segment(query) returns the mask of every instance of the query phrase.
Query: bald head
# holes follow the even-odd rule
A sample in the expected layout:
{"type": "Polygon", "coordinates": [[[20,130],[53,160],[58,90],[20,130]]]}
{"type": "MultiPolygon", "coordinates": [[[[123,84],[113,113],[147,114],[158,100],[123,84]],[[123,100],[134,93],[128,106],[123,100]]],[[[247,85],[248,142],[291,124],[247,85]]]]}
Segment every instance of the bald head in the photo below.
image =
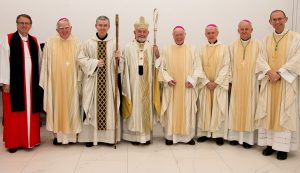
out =
{"type": "Polygon", "coordinates": [[[71,34],[72,28],[71,24],[69,20],[70,19],[64,18],[62,18],[58,20],[57,25],[56,31],[57,31],[62,39],[68,39],[71,34]]]}
{"type": "Polygon", "coordinates": [[[238,27],[238,33],[240,34],[240,38],[243,40],[249,40],[251,38],[252,30],[253,32],[252,23],[250,21],[246,20],[243,20],[239,22],[238,27]]]}
{"type": "Polygon", "coordinates": [[[173,30],[173,38],[176,44],[178,45],[182,45],[184,42],[186,33],[185,32],[185,31],[183,27],[175,27],[173,30]]]}
{"type": "Polygon", "coordinates": [[[216,30],[217,32],[218,30],[218,26],[215,24],[208,24],[205,29],[208,30],[212,28],[216,30]]]}
{"type": "Polygon", "coordinates": [[[207,27],[206,25],[205,31],[205,35],[209,43],[214,43],[218,40],[217,39],[219,33],[218,28],[215,24],[215,26],[212,26],[208,25],[207,27]]]}
{"type": "Polygon", "coordinates": [[[238,25],[239,28],[241,25],[249,25],[252,29],[252,25],[251,21],[245,19],[245,20],[240,21],[238,25]]]}

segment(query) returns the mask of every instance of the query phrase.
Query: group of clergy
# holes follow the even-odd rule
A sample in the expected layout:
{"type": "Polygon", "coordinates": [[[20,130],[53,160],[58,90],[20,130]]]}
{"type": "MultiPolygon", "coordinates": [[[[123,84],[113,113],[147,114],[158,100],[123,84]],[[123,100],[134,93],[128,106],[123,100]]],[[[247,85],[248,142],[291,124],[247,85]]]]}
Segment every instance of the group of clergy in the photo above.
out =
{"type": "Polygon", "coordinates": [[[228,46],[218,41],[219,27],[213,23],[205,27],[206,44],[198,48],[185,42],[185,28],[179,25],[172,28],[174,43],[166,46],[160,52],[156,44],[151,45],[147,39],[149,33],[148,24],[144,17],[140,17],[134,25],[134,39],[126,45],[122,52],[118,50],[115,41],[108,32],[111,21],[105,16],[98,16],[95,26],[98,33],[82,44],[71,32],[72,28],[71,22],[66,18],[58,19],[56,30],[58,34],[48,39],[42,52],[36,38],[28,34],[33,22],[29,15],[22,14],[17,17],[17,31],[2,38],[0,44],[0,84],[3,84],[4,138],[5,146],[9,152],[14,153],[20,148],[32,148],[40,143],[39,114],[42,110],[46,112],[46,128],[54,133],[53,145],[81,142],[90,147],[99,143],[115,144],[122,140],[129,141],[134,145],[149,145],[153,139],[153,123],[158,122],[162,125],[166,145],[181,143],[195,145],[194,137],[199,142],[204,142],[213,138],[217,145],[223,145],[226,139],[232,145],[242,144],[244,148],[250,148],[254,145],[267,146],[261,154],[268,156],[276,152],[278,160],[285,160],[289,151],[298,150],[300,98],[300,35],[286,28],[287,17],[282,10],[273,10],[270,15],[269,22],[275,30],[262,41],[251,38],[252,24],[249,20],[241,20],[238,25],[239,38],[228,46]]]}

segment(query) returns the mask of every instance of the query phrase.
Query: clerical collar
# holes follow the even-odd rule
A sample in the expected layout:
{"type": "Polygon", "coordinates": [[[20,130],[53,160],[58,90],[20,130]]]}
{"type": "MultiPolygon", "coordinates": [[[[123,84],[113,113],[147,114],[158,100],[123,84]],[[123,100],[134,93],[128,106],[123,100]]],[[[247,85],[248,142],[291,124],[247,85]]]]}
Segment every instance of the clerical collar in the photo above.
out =
{"type": "Polygon", "coordinates": [[[102,41],[106,39],[108,35],[106,32],[106,35],[102,38],[100,38],[97,32],[96,34],[97,38],[101,40],[102,41]]]}
{"type": "Polygon", "coordinates": [[[136,39],[135,39],[138,44],[143,44],[147,41],[141,42],[136,39]]]}
{"type": "Polygon", "coordinates": [[[177,46],[181,46],[184,45],[184,41],[182,44],[178,44],[175,42],[176,47],[177,46]]]}
{"type": "Polygon", "coordinates": [[[19,33],[20,36],[23,41],[26,42],[28,41],[28,35],[26,36],[24,36],[19,33]]]}
{"type": "Polygon", "coordinates": [[[274,30],[274,32],[272,32],[276,35],[284,35],[285,34],[290,30],[286,28],[282,31],[284,32],[278,33],[274,30]]]}
{"type": "Polygon", "coordinates": [[[215,42],[211,43],[209,41],[209,44],[215,44],[219,41],[217,39],[215,42]]]}
{"type": "Polygon", "coordinates": [[[249,38],[245,40],[241,38],[239,39],[243,42],[248,42],[251,38],[250,36],[249,38]]]}

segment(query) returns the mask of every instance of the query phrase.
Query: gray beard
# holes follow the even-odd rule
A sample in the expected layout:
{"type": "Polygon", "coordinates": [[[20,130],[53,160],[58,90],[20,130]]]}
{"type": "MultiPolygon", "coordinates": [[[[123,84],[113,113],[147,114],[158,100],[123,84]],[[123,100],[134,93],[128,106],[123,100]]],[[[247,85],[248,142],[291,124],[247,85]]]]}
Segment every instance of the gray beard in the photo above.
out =
{"type": "Polygon", "coordinates": [[[137,42],[142,43],[144,43],[146,41],[146,37],[145,39],[143,38],[136,38],[137,42]]]}

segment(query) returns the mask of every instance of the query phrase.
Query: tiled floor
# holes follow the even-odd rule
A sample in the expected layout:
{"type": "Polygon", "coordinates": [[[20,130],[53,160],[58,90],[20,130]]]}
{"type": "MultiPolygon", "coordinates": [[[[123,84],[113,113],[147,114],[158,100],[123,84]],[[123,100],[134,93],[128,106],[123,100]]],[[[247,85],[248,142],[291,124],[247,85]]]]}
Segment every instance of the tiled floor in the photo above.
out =
{"type": "MultiPolygon", "coordinates": [[[[115,150],[112,146],[102,145],[90,148],[86,148],[83,144],[77,144],[61,146],[56,146],[52,145],[52,134],[45,130],[45,126],[41,128],[41,138],[42,142],[39,147],[29,150],[20,150],[13,154],[8,153],[1,142],[0,149],[0,172],[3,173],[101,173],[196,173],[295,173],[300,173],[300,151],[291,153],[286,161],[277,161],[275,155],[267,157],[261,155],[262,147],[257,147],[247,150],[240,146],[230,146],[227,142],[222,146],[218,146],[213,142],[198,143],[194,146],[179,144],[171,146],[166,146],[162,137],[162,133],[160,127],[156,126],[154,133],[154,143],[148,146],[134,146],[126,142],[121,142],[115,150]]],[[[0,137],[2,138],[2,129],[0,137]]]]}
{"type": "MultiPolygon", "coordinates": [[[[45,125],[41,129],[41,146],[30,150],[20,150],[13,154],[8,153],[0,141],[0,173],[300,173],[300,151],[290,153],[288,159],[284,161],[278,161],[275,155],[268,157],[262,156],[261,151],[262,147],[256,147],[247,150],[240,146],[232,146],[226,143],[222,146],[218,146],[213,142],[198,143],[194,146],[179,144],[168,146],[165,145],[160,126],[156,124],[154,134],[154,143],[148,146],[134,146],[126,142],[121,142],[115,150],[112,146],[102,145],[90,148],[86,148],[83,144],[78,144],[59,146],[52,145],[52,134],[45,130],[45,125]]],[[[2,126],[0,126],[0,137],[2,140],[2,126]]],[[[0,119],[2,111],[1,100],[0,102],[0,119]]]]}

